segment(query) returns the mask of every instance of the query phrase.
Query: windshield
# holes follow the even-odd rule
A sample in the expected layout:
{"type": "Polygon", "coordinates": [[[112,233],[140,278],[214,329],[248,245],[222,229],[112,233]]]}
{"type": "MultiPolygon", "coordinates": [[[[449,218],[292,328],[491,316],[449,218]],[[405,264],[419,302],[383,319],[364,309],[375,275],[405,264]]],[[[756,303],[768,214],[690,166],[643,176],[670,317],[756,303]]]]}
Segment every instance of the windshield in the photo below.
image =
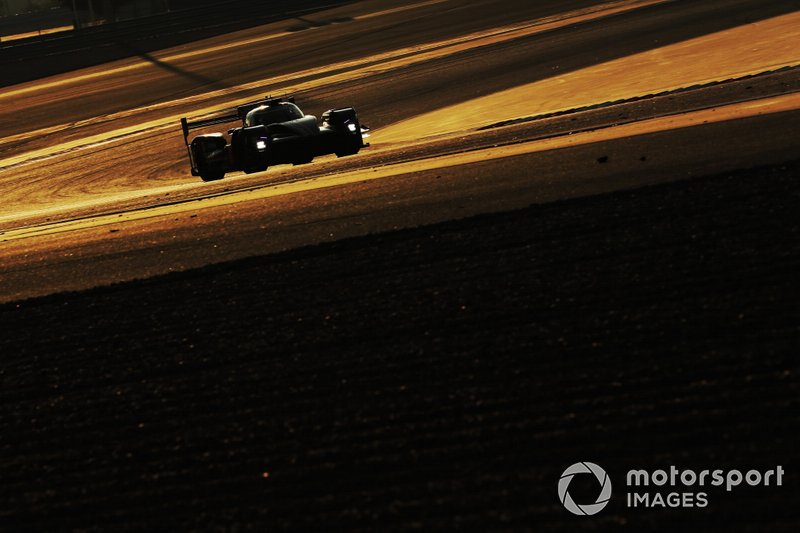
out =
{"type": "Polygon", "coordinates": [[[254,109],[247,114],[246,119],[246,126],[266,125],[284,122],[297,119],[302,118],[303,114],[297,106],[291,103],[279,103],[281,104],[266,107],[264,106],[254,109]]]}

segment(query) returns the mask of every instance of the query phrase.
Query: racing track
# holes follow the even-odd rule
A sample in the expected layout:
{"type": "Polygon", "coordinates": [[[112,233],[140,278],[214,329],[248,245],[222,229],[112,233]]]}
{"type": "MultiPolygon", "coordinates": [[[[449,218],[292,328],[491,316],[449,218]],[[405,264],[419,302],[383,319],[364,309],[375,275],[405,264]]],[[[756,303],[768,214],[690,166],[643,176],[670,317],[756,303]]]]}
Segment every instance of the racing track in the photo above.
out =
{"type": "MultiPolygon", "coordinates": [[[[628,450],[615,446],[603,423],[628,434],[641,462],[653,461],[648,445],[672,461],[691,460],[692,439],[705,439],[704,460],[752,461],[755,455],[728,438],[748,438],[787,464],[797,460],[785,444],[797,422],[795,393],[796,309],[775,303],[790,291],[796,252],[795,200],[800,117],[800,16],[793,2],[689,1],[442,2],[360,2],[318,14],[315,21],[288,21],[0,90],[0,241],[0,296],[5,322],[21,333],[3,341],[8,364],[5,427],[27,438],[0,441],[20,494],[1,515],[48,527],[41,513],[54,501],[72,527],[116,522],[149,526],[136,510],[155,505],[164,519],[170,512],[144,495],[144,485],[178,501],[173,523],[230,525],[225,508],[246,528],[260,523],[289,528],[325,519],[341,526],[413,526],[425,510],[435,525],[455,525],[432,501],[454,506],[452,521],[485,529],[502,522],[524,530],[531,519],[574,530],[545,498],[553,466],[509,447],[510,438],[541,444],[539,454],[554,461],[586,460],[593,448],[565,444],[566,434],[594,438],[569,422],[603,413],[596,433],[602,457],[621,470],[628,450]],[[199,115],[270,93],[293,92],[307,112],[317,114],[332,105],[353,105],[373,131],[371,148],[350,159],[330,158],[205,185],[188,175],[176,118],[199,115]],[[53,470],[59,489],[50,495],[37,473],[53,452],[30,433],[30,418],[45,419],[43,432],[53,438],[63,422],[77,466],[53,470]],[[90,494],[99,495],[109,483],[135,499],[132,515],[111,495],[94,523],[68,513],[104,505],[67,488],[83,467],[91,473],[90,494]],[[92,292],[19,302],[28,298],[187,270],[191,272],[92,292]],[[132,453],[130,465],[87,452],[83,433],[101,441],[109,435],[121,440],[97,453],[132,453]],[[625,410],[662,416],[650,420],[675,448],[658,447],[657,432],[618,417],[625,410]],[[55,383],[90,414],[85,422],[39,387],[55,383]],[[263,486],[261,447],[272,454],[280,489],[263,486]],[[156,429],[128,447],[129,432],[151,408],[156,429]],[[594,354],[606,363],[597,382],[574,366],[594,354]],[[381,392],[390,384],[413,389],[405,408],[381,392]],[[263,398],[259,378],[287,410],[251,407],[263,398]],[[114,391],[137,416],[119,416],[103,394],[114,391]],[[737,420],[731,391],[738,388],[751,407],[737,420]],[[214,439],[181,426],[181,418],[213,427],[214,439]],[[418,477],[403,477],[403,451],[412,451],[418,477]],[[476,475],[474,483],[435,463],[439,460],[476,475]],[[346,394],[333,413],[321,407],[333,394],[346,394]],[[50,401],[56,418],[27,414],[50,401]],[[53,335],[37,341],[34,324],[46,324],[53,335]],[[550,404],[562,384],[570,401],[550,404]],[[400,475],[395,493],[379,480],[400,475]],[[332,490],[332,474],[344,475],[339,494],[332,490]],[[303,490],[312,495],[313,511],[303,510],[303,490]],[[543,355],[530,367],[522,363],[536,349],[543,355]],[[173,436],[183,455],[165,453],[173,436]],[[348,381],[358,385],[351,393],[333,391],[348,381]],[[770,444],[756,436],[767,429],[777,437],[770,444]],[[719,435],[696,430],[706,419],[719,435]],[[496,473],[481,464],[494,452],[496,473]],[[197,488],[185,486],[200,464],[197,488]],[[219,436],[229,415],[231,440],[219,436]],[[520,478],[510,474],[513,461],[522,464],[520,478]],[[218,458],[226,449],[235,457],[228,464],[218,458]],[[540,499],[523,504],[528,488],[540,499]],[[141,469],[154,468],[163,486],[141,469]],[[691,322],[678,341],[669,336],[691,322]],[[115,472],[139,479],[121,483],[115,472]],[[479,363],[495,353],[499,363],[479,363]]],[[[726,504],[731,522],[759,530],[759,517],[771,512],[773,529],[793,530],[797,515],[773,510],[784,495],[762,495],[749,515],[735,498],[726,504]]],[[[657,529],[665,515],[634,516],[637,530],[657,529]]],[[[601,524],[617,527],[628,518],[619,507],[601,524]]]]}
{"type": "MultiPolygon", "coordinates": [[[[462,7],[443,2],[424,2],[389,8],[378,2],[342,7],[317,15],[318,21],[339,22],[292,33],[284,22],[159,53],[156,62],[134,59],[0,90],[0,101],[15,102],[0,113],[1,132],[8,136],[0,149],[0,229],[5,230],[5,299],[85,287],[390,228],[448,219],[456,203],[464,215],[576,195],[572,186],[545,194],[524,184],[532,175],[510,169],[538,167],[541,150],[559,148],[598,153],[633,142],[645,144],[650,163],[613,161],[610,174],[643,173],[620,182],[606,181],[598,191],[672,178],[671,164],[704,173],[789,159],[796,151],[795,136],[778,131],[766,146],[746,120],[790,131],[795,120],[797,71],[758,74],[796,65],[797,17],[791,2],[763,4],[729,0],[718,5],[650,0],[602,3],[574,2],[562,5],[515,3],[500,10],[489,2],[462,7]],[[186,174],[185,152],[175,125],[180,115],[194,116],[268,93],[294,92],[307,112],[318,114],[330,105],[353,105],[373,131],[373,148],[350,160],[317,162],[306,168],[276,168],[254,176],[235,175],[218,184],[203,184],[186,174]],[[505,144],[624,123],[610,110],[589,110],[580,115],[580,127],[571,128],[577,114],[532,123],[535,135],[524,125],[474,133],[468,132],[506,119],[554,112],[678,90],[675,94],[649,99],[656,111],[617,111],[636,120],[705,109],[713,116],[685,121],[667,117],[647,128],[598,131],[547,143],[521,142],[515,158],[493,156],[491,175],[475,161],[488,154],[453,156],[432,163],[430,158],[492,144],[505,144]],[[359,226],[345,224],[336,231],[265,232],[248,247],[235,244],[241,233],[230,226],[271,217],[280,228],[290,219],[306,229],[343,217],[364,216],[359,226]],[[312,190],[319,184],[351,183],[350,203],[327,203],[330,212],[304,209],[307,194],[277,197],[269,187],[312,180],[280,191],[312,190]],[[446,196],[420,196],[398,179],[358,185],[363,176],[403,176],[434,168],[453,181],[446,196]],[[108,229],[108,218],[53,226],[54,221],[77,221],[96,214],[124,212],[135,224],[108,229]],[[386,208],[363,208],[365,202],[379,207],[394,198],[410,205],[422,202],[426,207],[387,216],[386,208]],[[699,137],[703,150],[673,161],[671,145],[685,145],[687,138],[699,137]],[[477,175],[492,182],[499,199],[471,198],[477,175]],[[236,192],[217,209],[195,213],[202,199],[236,192]],[[709,142],[703,128],[732,128],[726,143],[709,142]],[[177,232],[193,240],[218,241],[212,249],[175,244],[177,232]],[[756,78],[721,89],[714,83],[756,74],[756,78]],[[735,102],[764,98],[765,108],[738,106],[735,102]],[[263,198],[244,209],[223,208],[250,198],[263,198]],[[26,115],[41,129],[32,129],[14,117],[26,115]],[[166,238],[181,251],[174,255],[162,247],[166,238]],[[55,250],[67,263],[42,260],[55,250]],[[142,258],[154,253],[162,257],[143,268],[142,258]],[[214,81],[209,88],[197,84],[197,76],[214,81]],[[104,255],[124,263],[108,268],[104,255]],[[713,62],[694,67],[700,54],[713,62]],[[520,95],[529,95],[530,103],[519,107],[520,95]],[[705,90],[681,91],[700,82],[705,90]],[[330,46],[346,37],[349,47],[330,46]],[[136,255],[119,255],[120,250],[140,250],[136,255]],[[429,214],[417,219],[409,214],[421,210],[429,214]],[[646,74],[657,64],[659,75],[646,74]],[[506,174],[518,183],[503,183],[506,174]],[[431,197],[441,202],[430,210],[431,197]],[[93,258],[86,267],[80,257],[93,258]],[[92,274],[75,276],[75,269],[92,274]]],[[[594,180],[591,166],[579,173],[594,180]]]]}

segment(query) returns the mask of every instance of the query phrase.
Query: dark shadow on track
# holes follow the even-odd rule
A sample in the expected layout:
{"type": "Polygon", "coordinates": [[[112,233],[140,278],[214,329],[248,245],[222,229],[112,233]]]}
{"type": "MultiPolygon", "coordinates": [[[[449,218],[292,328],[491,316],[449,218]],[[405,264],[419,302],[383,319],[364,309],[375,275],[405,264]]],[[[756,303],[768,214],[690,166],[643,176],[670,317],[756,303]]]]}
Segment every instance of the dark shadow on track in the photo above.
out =
{"type": "Polygon", "coordinates": [[[303,31],[309,29],[321,27],[331,24],[331,21],[316,21],[301,17],[297,17],[296,20],[300,22],[291,26],[287,28],[287,31],[292,32],[303,31]]]}
{"type": "Polygon", "coordinates": [[[136,56],[167,72],[186,79],[204,88],[216,90],[229,88],[232,85],[224,83],[220,80],[211,78],[200,74],[183,69],[172,64],[161,60],[146,51],[138,50],[129,43],[118,42],[118,46],[122,49],[129,49],[131,56],[136,56]]]}
{"type": "Polygon", "coordinates": [[[274,0],[266,10],[262,0],[230,0],[210,9],[206,5],[145,18],[125,21],[18,41],[0,47],[0,67],[3,73],[0,79],[0,87],[8,86],[82,68],[130,57],[130,50],[114,45],[122,34],[128,42],[136,42],[137,49],[150,52],[281,20],[290,20],[297,12],[312,13],[334,6],[348,3],[352,0],[274,0]]]}

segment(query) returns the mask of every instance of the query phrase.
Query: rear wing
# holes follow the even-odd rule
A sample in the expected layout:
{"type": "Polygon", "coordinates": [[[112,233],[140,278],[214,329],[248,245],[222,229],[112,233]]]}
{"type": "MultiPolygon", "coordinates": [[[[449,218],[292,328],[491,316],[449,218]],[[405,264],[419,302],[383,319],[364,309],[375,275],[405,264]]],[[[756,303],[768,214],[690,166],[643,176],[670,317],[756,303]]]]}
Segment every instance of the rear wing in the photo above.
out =
{"type": "Polygon", "coordinates": [[[230,109],[218,111],[215,115],[205,119],[190,122],[186,117],[181,118],[181,124],[185,145],[188,146],[188,138],[190,130],[239,120],[243,121],[249,112],[254,109],[261,106],[284,102],[294,103],[294,97],[274,97],[268,96],[263,99],[247,103],[230,109]]]}

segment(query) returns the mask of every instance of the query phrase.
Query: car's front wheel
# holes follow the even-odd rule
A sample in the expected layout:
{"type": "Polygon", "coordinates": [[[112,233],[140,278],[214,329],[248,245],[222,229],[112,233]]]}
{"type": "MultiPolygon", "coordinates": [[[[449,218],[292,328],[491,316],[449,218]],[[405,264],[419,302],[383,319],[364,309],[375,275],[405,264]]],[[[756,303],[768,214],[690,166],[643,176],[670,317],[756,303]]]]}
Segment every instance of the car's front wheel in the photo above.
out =
{"type": "Polygon", "coordinates": [[[324,123],[338,134],[334,152],[339,157],[343,157],[355,154],[359,152],[363,145],[363,137],[360,122],[354,109],[352,108],[346,108],[342,109],[336,109],[327,111],[323,116],[324,123]]]}

